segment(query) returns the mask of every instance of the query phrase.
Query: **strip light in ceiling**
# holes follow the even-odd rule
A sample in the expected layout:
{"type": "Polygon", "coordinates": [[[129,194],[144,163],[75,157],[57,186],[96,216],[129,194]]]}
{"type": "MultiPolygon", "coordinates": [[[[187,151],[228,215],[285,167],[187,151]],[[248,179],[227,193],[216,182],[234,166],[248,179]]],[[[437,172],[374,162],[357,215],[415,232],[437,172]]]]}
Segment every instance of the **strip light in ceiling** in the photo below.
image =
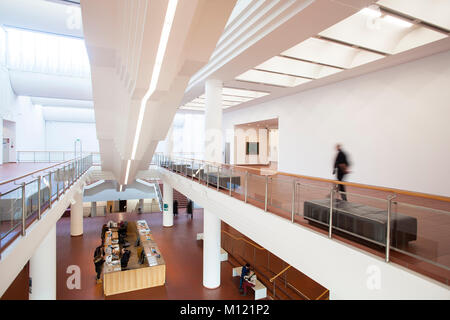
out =
{"type": "Polygon", "coordinates": [[[123,185],[121,183],[119,192],[122,192],[122,189],[123,185]]]}
{"type": "Polygon", "coordinates": [[[127,166],[125,178],[125,184],[128,184],[128,180],[130,168],[131,160],[128,160],[127,162],[127,166]]]}
{"type": "MultiPolygon", "coordinates": [[[[143,118],[148,100],[155,90],[159,77],[163,60],[165,53],[170,33],[176,10],[178,2],[178,0],[169,0],[169,3],[166,12],[163,28],[162,30],[158,48],[155,63],[153,70],[149,88],[142,100],[140,108],[133,146],[131,158],[133,161],[135,158],[136,152],[142,127],[143,118]]],[[[127,173],[128,176],[128,170],[127,173]]]]}

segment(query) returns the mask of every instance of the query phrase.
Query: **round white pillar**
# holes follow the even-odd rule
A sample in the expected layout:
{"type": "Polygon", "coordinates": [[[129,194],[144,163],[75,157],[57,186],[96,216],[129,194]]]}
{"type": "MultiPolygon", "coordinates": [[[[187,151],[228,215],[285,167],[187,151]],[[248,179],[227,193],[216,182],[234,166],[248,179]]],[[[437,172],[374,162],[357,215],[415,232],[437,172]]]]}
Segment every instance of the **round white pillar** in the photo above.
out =
{"type": "Polygon", "coordinates": [[[83,194],[79,192],[75,192],[74,195],[74,199],[75,203],[71,204],[70,217],[71,225],[70,223],[70,228],[71,236],[78,236],[83,234],[83,194]]]}
{"type": "Polygon", "coordinates": [[[32,256],[30,260],[30,267],[29,271],[31,282],[31,286],[29,296],[29,300],[56,300],[56,280],[57,276],[56,271],[56,223],[46,236],[32,256]]]}
{"type": "Polygon", "coordinates": [[[173,226],[173,187],[166,183],[163,183],[163,226],[165,227],[169,227],[173,226]]]}
{"type": "Polygon", "coordinates": [[[205,86],[206,105],[205,112],[205,160],[208,161],[222,163],[223,161],[223,143],[222,120],[222,112],[223,114],[222,105],[222,82],[218,80],[207,80],[205,86]]]}
{"type": "Polygon", "coordinates": [[[204,210],[203,220],[204,218],[203,241],[203,286],[210,289],[214,289],[220,286],[221,262],[220,255],[221,243],[221,220],[214,214],[206,210],[204,210]]]}

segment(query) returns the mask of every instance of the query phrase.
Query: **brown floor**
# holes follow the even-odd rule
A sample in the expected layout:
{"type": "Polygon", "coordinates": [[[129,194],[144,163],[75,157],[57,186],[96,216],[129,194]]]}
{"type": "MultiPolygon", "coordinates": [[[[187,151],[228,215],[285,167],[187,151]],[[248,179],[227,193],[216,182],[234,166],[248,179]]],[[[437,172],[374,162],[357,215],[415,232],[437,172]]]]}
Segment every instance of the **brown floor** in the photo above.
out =
{"type": "Polygon", "coordinates": [[[149,299],[153,300],[168,299],[219,300],[224,299],[229,300],[254,299],[252,291],[248,296],[241,296],[238,291],[239,281],[237,277],[232,277],[231,265],[227,262],[222,262],[221,269],[221,286],[216,289],[205,289],[202,284],[202,241],[196,241],[196,234],[203,232],[203,209],[196,209],[192,220],[188,218],[184,209],[180,209],[180,213],[174,219],[174,226],[169,228],[162,227],[162,213],[145,213],[141,215],[134,213],[112,213],[104,217],[84,218],[84,235],[77,237],[70,237],[70,218],[61,218],[57,224],[57,299],[77,299],[104,300],[102,285],[95,284],[95,272],[92,260],[95,247],[100,244],[100,235],[102,225],[110,220],[118,221],[124,219],[131,221],[142,219],[146,220],[166,262],[166,284],[163,286],[110,296],[106,299],[149,299]],[[81,270],[81,289],[69,290],[66,285],[67,277],[66,270],[69,265],[78,265],[81,270]]]}

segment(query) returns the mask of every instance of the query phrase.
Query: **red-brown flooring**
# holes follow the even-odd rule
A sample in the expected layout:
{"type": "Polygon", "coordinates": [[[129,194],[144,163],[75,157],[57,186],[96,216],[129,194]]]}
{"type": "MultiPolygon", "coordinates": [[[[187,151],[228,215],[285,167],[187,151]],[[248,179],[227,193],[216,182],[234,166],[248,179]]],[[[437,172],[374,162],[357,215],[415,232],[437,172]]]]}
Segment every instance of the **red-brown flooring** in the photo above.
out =
{"type": "Polygon", "coordinates": [[[166,282],[164,286],[135,291],[106,297],[106,299],[144,299],[159,300],[164,299],[223,300],[254,299],[253,292],[246,296],[241,296],[238,291],[239,279],[232,276],[232,266],[227,262],[221,262],[221,286],[216,289],[206,289],[202,284],[203,253],[201,241],[196,241],[196,234],[203,232],[203,209],[195,209],[192,220],[188,217],[184,209],[180,209],[180,213],[174,219],[174,226],[169,228],[162,227],[162,213],[144,213],[140,215],[133,213],[118,213],[108,214],[104,217],[84,218],[84,235],[77,237],[70,237],[70,218],[61,218],[57,224],[57,299],[79,299],[100,300],[104,299],[102,284],[95,284],[95,272],[92,260],[95,247],[99,245],[102,225],[110,220],[118,221],[123,219],[131,221],[142,219],[146,220],[166,262],[166,282]],[[69,290],[66,285],[66,281],[69,275],[65,272],[70,265],[78,265],[81,270],[81,290],[69,290]]]}
{"type": "MultiPolygon", "coordinates": [[[[444,265],[450,265],[450,236],[447,231],[450,223],[450,214],[437,214],[422,210],[408,210],[408,214],[417,218],[418,230],[418,239],[407,247],[402,249],[408,252],[444,265]],[[434,220],[430,229],[423,228],[423,223],[430,222],[434,220]],[[443,231],[438,232],[439,225],[443,231]]],[[[450,286],[450,270],[437,266],[433,264],[397,251],[391,250],[390,255],[391,262],[396,263],[450,286]]],[[[272,204],[276,202],[277,206],[268,204],[268,211],[282,217],[291,220],[290,212],[292,195],[292,180],[284,178],[283,182],[278,182],[277,187],[270,190],[272,204]],[[282,205],[282,210],[278,204],[282,205]]],[[[320,189],[301,190],[303,199],[297,203],[295,222],[301,225],[312,229],[327,236],[328,231],[309,223],[303,217],[303,201],[313,199],[324,199],[327,194],[320,189]]],[[[255,175],[254,168],[249,167],[249,172],[254,173],[249,181],[249,187],[247,202],[264,210],[265,177],[255,175]]],[[[385,251],[383,247],[359,241],[355,238],[341,233],[335,233],[333,238],[375,255],[381,258],[385,258],[385,251]]],[[[450,203],[405,195],[398,195],[396,200],[400,202],[442,210],[450,211],[450,203]]],[[[386,192],[352,187],[347,187],[347,192],[384,199],[390,194],[386,192]]],[[[295,179],[299,182],[314,186],[329,187],[330,183],[300,179],[295,179]]],[[[243,201],[245,200],[242,188],[232,193],[233,197],[243,201]]],[[[379,207],[378,200],[364,199],[364,204],[379,207]]],[[[238,171],[233,171],[233,175],[240,175],[243,182],[245,170],[238,171]]],[[[220,193],[229,194],[229,190],[220,188],[220,193]]],[[[363,201],[361,197],[354,196],[356,201],[363,201]]],[[[349,201],[352,201],[352,195],[348,195],[349,201]]],[[[217,190],[216,186],[208,186],[217,190]]],[[[205,180],[200,183],[206,185],[205,180]]]]}
{"type": "MultiPolygon", "coordinates": [[[[32,173],[36,171],[44,169],[50,166],[56,165],[55,163],[7,163],[0,165],[0,183],[3,182],[32,173]]],[[[15,188],[20,187],[12,182],[6,184],[0,185],[0,193],[4,193],[15,188]]],[[[29,182],[37,177],[28,176],[28,177],[21,179],[15,183],[29,182]]]]}

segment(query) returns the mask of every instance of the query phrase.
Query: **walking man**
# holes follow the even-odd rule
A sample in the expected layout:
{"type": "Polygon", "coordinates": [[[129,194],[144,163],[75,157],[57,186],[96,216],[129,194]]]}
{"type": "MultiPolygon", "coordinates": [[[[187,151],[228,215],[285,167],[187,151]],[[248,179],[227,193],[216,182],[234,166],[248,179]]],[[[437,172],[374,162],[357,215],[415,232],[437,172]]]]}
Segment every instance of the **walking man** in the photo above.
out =
{"type": "MultiPolygon", "coordinates": [[[[333,173],[337,175],[337,180],[342,181],[343,181],[344,177],[347,173],[349,173],[348,169],[349,165],[346,154],[342,151],[341,146],[342,145],[338,144],[337,143],[336,148],[338,152],[336,157],[334,166],[333,173]]],[[[345,193],[345,186],[339,183],[338,187],[339,191],[344,193],[341,193],[342,200],[347,201],[347,197],[345,193]]]]}

